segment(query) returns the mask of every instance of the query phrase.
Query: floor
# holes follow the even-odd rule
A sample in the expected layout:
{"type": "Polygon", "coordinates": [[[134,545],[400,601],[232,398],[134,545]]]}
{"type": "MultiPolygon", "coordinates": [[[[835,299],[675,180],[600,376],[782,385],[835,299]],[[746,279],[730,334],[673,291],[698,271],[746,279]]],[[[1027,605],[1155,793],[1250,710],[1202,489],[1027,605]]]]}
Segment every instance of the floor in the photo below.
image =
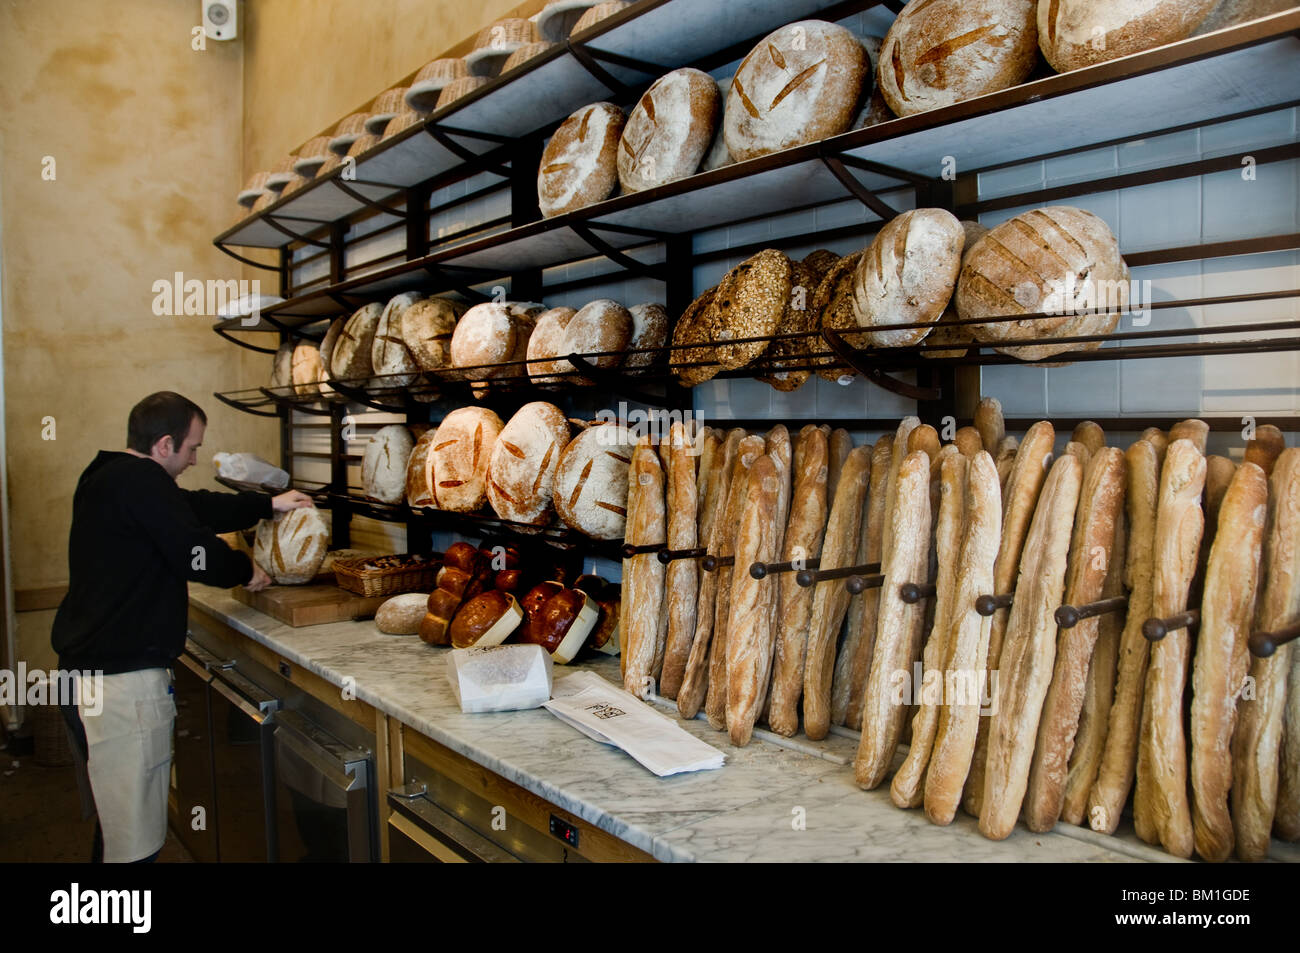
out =
{"type": "MultiPolygon", "coordinates": [[[[40,764],[30,751],[31,743],[9,742],[0,731],[0,830],[0,862],[59,862],[82,863],[89,861],[95,821],[80,819],[80,800],[72,765],[55,767],[40,764]]],[[[193,858],[170,831],[158,859],[162,863],[193,863],[193,858]]]]}

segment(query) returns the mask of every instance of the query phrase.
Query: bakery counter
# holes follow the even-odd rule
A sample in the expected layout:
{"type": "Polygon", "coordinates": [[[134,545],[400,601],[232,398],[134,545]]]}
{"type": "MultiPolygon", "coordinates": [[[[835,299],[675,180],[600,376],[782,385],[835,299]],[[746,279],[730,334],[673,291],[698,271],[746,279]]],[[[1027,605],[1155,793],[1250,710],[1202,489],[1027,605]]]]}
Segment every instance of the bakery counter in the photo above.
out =
{"type": "MultiPolygon", "coordinates": [[[[851,765],[857,742],[851,734],[833,734],[823,742],[778,738],[760,731],[746,748],[735,748],[703,719],[682,723],[669,703],[656,703],[690,733],[725,752],[723,769],[658,778],[620,751],[592,741],[544,710],[468,715],[460,712],[444,673],[444,649],[431,648],[415,638],[381,635],[371,622],[345,622],[293,628],[236,601],[229,592],[191,584],[191,616],[204,628],[241,644],[251,656],[376,733],[381,791],[402,785],[418,762],[457,780],[491,816],[461,818],[484,832],[520,820],[533,837],[548,837],[548,818],[575,824],[582,839],[576,853],[587,860],[734,861],[1004,861],[1105,862],[1168,861],[1172,858],[1127,836],[1110,837],[1063,825],[1038,836],[1019,827],[1006,841],[993,842],[978,834],[974,820],[961,814],[948,829],[933,826],[920,811],[901,811],[891,803],[887,785],[867,793],[854,786],[851,765]]],[[[611,658],[568,666],[593,671],[618,684],[618,660],[611,658]]],[[[388,819],[388,808],[381,804],[381,822],[388,819]]]]}

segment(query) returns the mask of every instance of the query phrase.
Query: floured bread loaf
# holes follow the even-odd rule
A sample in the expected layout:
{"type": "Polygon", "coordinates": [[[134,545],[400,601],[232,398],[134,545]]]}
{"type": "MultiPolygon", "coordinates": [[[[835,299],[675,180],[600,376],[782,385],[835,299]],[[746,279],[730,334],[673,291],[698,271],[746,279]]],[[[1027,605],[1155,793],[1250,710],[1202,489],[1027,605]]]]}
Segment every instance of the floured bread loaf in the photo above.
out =
{"type": "Polygon", "coordinates": [[[428,593],[404,593],[392,597],[383,603],[376,612],[375,623],[379,631],[387,634],[404,635],[412,635],[417,634],[427,610],[428,593]]]}
{"type": "Polygon", "coordinates": [[[502,430],[492,449],[488,465],[487,498],[493,509],[502,519],[544,526],[550,521],[555,475],[562,452],[569,442],[569,425],[562,411],[554,405],[546,402],[531,402],[520,408],[502,430]]]}
{"type": "Polygon", "coordinates": [[[1024,360],[1038,361],[1067,351],[1096,349],[1100,342],[1082,344],[1003,346],[1006,341],[1109,334],[1118,323],[1119,312],[1127,303],[1128,271],[1111,230],[1103,220],[1088,211],[1068,206],[1050,206],[1026,212],[1000,224],[979,240],[963,261],[956,292],[957,311],[962,320],[1042,313],[1042,318],[971,325],[971,330],[979,340],[996,345],[996,349],[1024,360]],[[1091,308],[1103,309],[1096,314],[1075,314],[1091,308]]]}
{"type": "Polygon", "coordinates": [[[496,441],[503,428],[502,420],[493,411],[479,407],[466,407],[450,412],[437,428],[431,453],[433,469],[436,476],[435,497],[438,508],[459,512],[476,512],[487,501],[486,484],[489,459],[496,441]]]}
{"type": "Polygon", "coordinates": [[[419,437],[410,454],[407,465],[405,488],[407,503],[412,506],[435,506],[435,478],[431,451],[436,435],[436,430],[431,428],[419,437]]]}
{"type": "Polygon", "coordinates": [[[364,491],[368,497],[383,503],[394,504],[402,502],[405,492],[407,464],[415,444],[409,431],[404,425],[390,425],[380,429],[372,436],[364,454],[362,464],[362,478],[364,491]]]}
{"type": "Polygon", "coordinates": [[[562,520],[571,527],[599,539],[622,539],[625,529],[628,483],[628,469],[635,441],[626,429],[615,423],[593,425],[579,433],[568,445],[561,456],[555,477],[555,507],[562,520]]]}
{"type": "Polygon", "coordinates": [[[538,174],[539,209],[545,219],[601,201],[610,195],[618,183],[617,150],[627,117],[617,106],[604,102],[586,105],[574,113],[558,128],[544,150],[538,174]]]}
{"type": "Polygon", "coordinates": [[[254,553],[255,562],[274,579],[275,583],[283,585],[306,584],[314,578],[324,560],[328,546],[329,528],[322,513],[314,507],[305,507],[278,514],[271,520],[261,520],[257,526],[254,553]]]}
{"type": "Polygon", "coordinates": [[[428,371],[440,370],[451,365],[450,345],[456,322],[466,309],[462,304],[447,298],[431,297],[414,302],[402,312],[399,333],[411,356],[420,369],[428,371]]]}
{"type": "Polygon", "coordinates": [[[527,349],[527,372],[537,384],[560,383],[564,378],[549,375],[561,373],[569,368],[568,362],[556,359],[567,353],[563,349],[565,345],[565,330],[577,311],[569,307],[556,307],[543,312],[538,318],[533,332],[529,338],[527,349]]]}
{"type": "MultiPolygon", "coordinates": [[[[710,171],[730,164],[734,161],[727,150],[724,123],[719,121],[710,146],[701,163],[701,171],[710,171]]],[[[727,76],[716,81],[719,91],[719,117],[724,117],[733,76],[727,76]]]]}
{"type": "Polygon", "coordinates": [[[860,41],[844,27],[818,20],[805,20],[785,26],[767,36],[742,61],[733,79],[723,122],[728,153],[736,162],[830,137],[848,129],[856,113],[864,82],[868,82],[869,58],[860,41]]]}
{"type": "Polygon", "coordinates": [[[670,321],[668,314],[664,306],[656,303],[642,303],[628,309],[632,320],[632,333],[627,345],[627,349],[642,352],[627,354],[624,363],[625,367],[643,367],[663,362],[663,354],[643,349],[660,348],[666,343],[670,321]]]}
{"type": "Polygon", "coordinates": [[[291,375],[294,392],[299,396],[310,396],[318,392],[318,385],[321,375],[321,358],[319,349],[309,342],[304,341],[297,344],[293,349],[291,375]]]}
{"type": "Polygon", "coordinates": [[[423,296],[417,292],[403,292],[393,297],[384,308],[377,326],[371,352],[374,375],[387,377],[383,382],[384,387],[407,387],[414,381],[418,367],[404,340],[402,333],[404,313],[423,296]]]}
{"type": "MultiPolygon", "coordinates": [[[[969,327],[955,323],[958,319],[954,294],[947,306],[924,340],[926,347],[936,349],[922,351],[922,356],[930,358],[960,358],[968,352],[975,339],[969,327]],[[953,345],[947,349],[939,349],[937,345],[953,345]]],[[[962,265],[966,262],[968,255],[978,240],[988,233],[988,228],[976,222],[963,220],[961,224],[965,237],[962,256],[962,265]]],[[[987,450],[993,454],[996,450],[996,444],[987,450]]]]}
{"type": "Polygon", "coordinates": [[[519,376],[524,365],[497,367],[491,366],[513,361],[522,361],[526,358],[528,339],[532,332],[535,320],[527,311],[515,307],[510,302],[485,302],[469,309],[456,325],[451,339],[450,352],[452,366],[465,369],[462,374],[469,380],[486,380],[491,378],[519,376]]]}
{"type": "Polygon", "coordinates": [[[374,339],[384,307],[378,303],[370,303],[359,308],[348,320],[334,345],[331,355],[330,375],[334,380],[343,380],[367,378],[372,374],[372,351],[374,339]]]}
{"type": "MultiPolygon", "coordinates": [[[[560,350],[560,354],[594,355],[586,359],[595,367],[607,369],[619,366],[623,359],[623,350],[627,347],[633,333],[633,319],[627,309],[611,299],[599,299],[589,303],[579,310],[567,323],[563,342],[560,350]]],[[[571,370],[571,364],[566,359],[555,362],[561,372],[571,370]]]]}
{"type": "Polygon", "coordinates": [[[1066,72],[1139,52],[1189,37],[1215,8],[1216,0],[1073,0],[1052,0],[1038,5],[1037,20],[1040,47],[1049,64],[1059,72],[1066,72]]]}
{"type": "Polygon", "coordinates": [[[919,343],[930,331],[929,327],[887,330],[888,325],[933,322],[939,318],[951,297],[961,264],[965,232],[955,216],[943,209],[925,208],[906,212],[894,218],[881,229],[863,255],[855,271],[853,306],[858,326],[878,329],[862,336],[862,343],[875,347],[901,347],[919,343]]]}
{"type": "Polygon", "coordinates": [[[273,388],[290,388],[293,383],[293,360],[295,345],[293,341],[286,339],[280,345],[273,358],[273,368],[269,386],[273,388]]]}
{"type": "Polygon", "coordinates": [[[691,175],[697,170],[709,146],[720,116],[721,100],[716,81],[700,70],[685,68],[672,71],[659,78],[642,96],[628,118],[621,137],[617,154],[618,178],[625,193],[647,189],[691,175]]]}
{"type": "Polygon", "coordinates": [[[1039,53],[1036,20],[1038,0],[912,0],[897,16],[883,43],[877,75],[879,87],[887,104],[898,117],[945,106],[1019,84],[1032,72],[1039,53]]]}

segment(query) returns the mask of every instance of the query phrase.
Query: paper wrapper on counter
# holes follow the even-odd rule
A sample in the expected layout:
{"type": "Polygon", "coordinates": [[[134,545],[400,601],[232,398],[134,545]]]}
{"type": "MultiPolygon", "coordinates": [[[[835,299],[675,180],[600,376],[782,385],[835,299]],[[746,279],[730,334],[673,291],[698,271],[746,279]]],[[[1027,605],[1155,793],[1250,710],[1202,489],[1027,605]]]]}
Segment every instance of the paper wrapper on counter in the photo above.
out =
{"type": "Polygon", "coordinates": [[[533,709],[547,703],[552,691],[552,659],[539,645],[493,645],[451,650],[447,655],[447,676],[462,711],[468,713],[533,709]]]}
{"type": "Polygon", "coordinates": [[[621,749],[649,770],[661,777],[684,772],[721,768],[725,761],[723,753],[685,731],[675,722],[593,672],[579,671],[565,675],[554,686],[555,698],[545,703],[543,707],[592,739],[621,749]]]}

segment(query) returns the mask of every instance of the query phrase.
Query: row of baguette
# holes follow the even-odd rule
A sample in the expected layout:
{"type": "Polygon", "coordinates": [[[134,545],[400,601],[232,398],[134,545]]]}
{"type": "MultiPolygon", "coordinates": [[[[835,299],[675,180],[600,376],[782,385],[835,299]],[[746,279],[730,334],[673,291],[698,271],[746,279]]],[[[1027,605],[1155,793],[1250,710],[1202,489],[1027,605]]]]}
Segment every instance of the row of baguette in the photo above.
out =
{"type": "Polygon", "coordinates": [[[1021,817],[1032,831],[1048,831],[1060,820],[1113,834],[1132,790],[1137,835],[1181,857],[1263,859],[1273,830],[1284,839],[1300,839],[1300,671],[1288,643],[1269,658],[1249,658],[1245,641],[1253,629],[1273,630],[1300,621],[1300,449],[1287,450],[1276,428],[1258,428],[1240,465],[1205,452],[1208,427],[1199,419],[1144,433],[1126,452],[1107,446],[1100,426],[1081,423],[1061,455],[1053,459],[1054,429],[1046,420],[1031,426],[1021,441],[1005,435],[999,405],[986,397],[971,426],[943,445],[934,429],[910,417],[872,446],[853,447],[848,433],[808,425],[792,440],[782,425],[763,435],[708,432],[695,464],[688,436],[679,427],[657,448],[644,438],[631,455],[626,541],[632,546],[706,551],[723,562],[709,573],[688,557],[662,563],[652,550],[625,559],[622,633],[625,688],[641,694],[653,685],[689,719],[703,709],[712,725],[743,746],[761,722],[780,734],[822,739],[836,723],[861,732],[854,778],[866,790],[887,782],[899,807],[922,807],[933,823],[949,824],[959,807],[976,817],[985,836],[1005,839],[1021,817]],[[750,573],[751,564],[815,560],[820,571],[879,564],[880,584],[851,596],[840,578],[801,588],[794,572],[750,573]],[[1185,628],[1148,643],[1141,625],[1200,605],[1195,653],[1185,628]],[[1057,629],[1055,610],[1127,595],[1127,607],[1057,629]],[[904,600],[903,584],[934,585],[934,595],[915,604],[904,600]],[[1011,596],[989,617],[975,609],[981,595],[1011,596]]]}

